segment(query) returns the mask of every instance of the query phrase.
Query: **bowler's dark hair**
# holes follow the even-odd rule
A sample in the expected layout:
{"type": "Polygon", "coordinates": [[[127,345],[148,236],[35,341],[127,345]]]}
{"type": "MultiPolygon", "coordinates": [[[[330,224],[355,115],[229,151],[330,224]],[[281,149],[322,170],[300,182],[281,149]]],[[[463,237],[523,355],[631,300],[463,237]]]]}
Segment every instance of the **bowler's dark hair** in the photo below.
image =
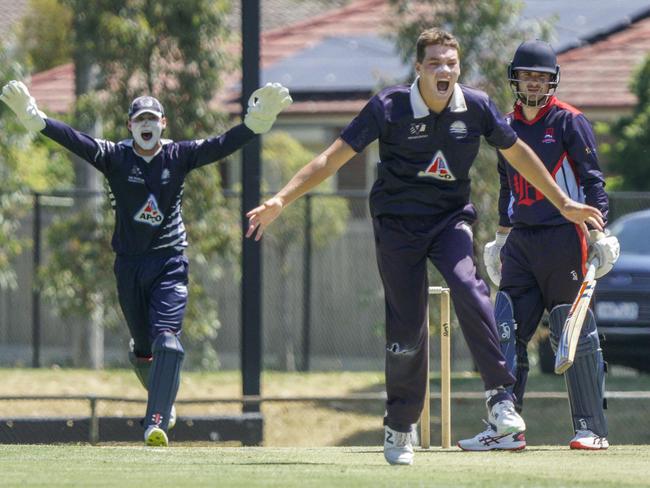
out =
{"type": "Polygon", "coordinates": [[[416,45],[416,59],[420,64],[424,59],[426,47],[432,45],[438,45],[447,46],[455,48],[460,56],[460,47],[456,38],[450,33],[441,29],[433,28],[423,31],[418,38],[416,45]]]}

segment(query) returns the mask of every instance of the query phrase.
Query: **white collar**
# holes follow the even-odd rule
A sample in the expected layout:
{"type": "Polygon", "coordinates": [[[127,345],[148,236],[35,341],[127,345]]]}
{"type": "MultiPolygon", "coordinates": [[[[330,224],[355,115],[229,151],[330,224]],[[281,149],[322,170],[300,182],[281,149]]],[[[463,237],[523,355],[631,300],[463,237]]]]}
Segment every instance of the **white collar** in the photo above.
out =
{"type": "MultiPolygon", "coordinates": [[[[419,75],[410,87],[410,102],[414,117],[415,119],[423,118],[429,115],[429,109],[421,95],[418,85],[419,75]]],[[[450,111],[454,113],[458,113],[467,111],[467,105],[460,85],[456,83],[448,106],[450,111]]]]}
{"type": "Polygon", "coordinates": [[[169,144],[173,142],[173,140],[167,139],[160,139],[161,144],[157,151],[153,155],[149,156],[142,155],[137,152],[135,148],[133,139],[122,140],[121,143],[128,147],[132,148],[134,154],[144,160],[148,163],[150,163],[152,159],[160,153],[163,145],[169,144]]]}

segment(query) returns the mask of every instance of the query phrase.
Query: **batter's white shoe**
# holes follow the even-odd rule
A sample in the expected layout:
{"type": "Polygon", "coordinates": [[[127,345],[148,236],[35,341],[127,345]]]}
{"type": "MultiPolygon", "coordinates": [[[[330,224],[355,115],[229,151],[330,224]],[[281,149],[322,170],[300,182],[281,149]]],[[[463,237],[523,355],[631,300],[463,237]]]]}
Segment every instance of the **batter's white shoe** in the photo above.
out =
{"type": "Polygon", "coordinates": [[[599,436],[590,430],[578,430],[576,434],[569,444],[571,449],[592,450],[603,450],[608,449],[609,443],[606,437],[599,436]]]}
{"type": "Polygon", "coordinates": [[[153,447],[168,447],[168,439],[167,435],[163,429],[156,425],[150,425],[145,431],[144,435],[145,445],[153,447]]]}
{"type": "Polygon", "coordinates": [[[414,430],[412,427],[410,432],[401,432],[394,430],[385,425],[384,450],[384,456],[387,462],[392,465],[412,465],[414,454],[413,445],[415,438],[414,430]]]}
{"type": "Polygon", "coordinates": [[[507,434],[499,435],[493,426],[486,422],[487,427],[486,430],[469,439],[460,440],[457,444],[462,450],[469,451],[512,450],[513,451],[525,449],[526,443],[524,431],[513,434],[507,434]]]}
{"type": "Polygon", "coordinates": [[[489,400],[495,397],[491,397],[487,402],[488,412],[488,422],[495,427],[496,432],[500,435],[509,434],[513,434],[526,431],[526,426],[522,417],[516,412],[514,404],[511,399],[504,399],[500,400],[495,403],[489,400]]]}

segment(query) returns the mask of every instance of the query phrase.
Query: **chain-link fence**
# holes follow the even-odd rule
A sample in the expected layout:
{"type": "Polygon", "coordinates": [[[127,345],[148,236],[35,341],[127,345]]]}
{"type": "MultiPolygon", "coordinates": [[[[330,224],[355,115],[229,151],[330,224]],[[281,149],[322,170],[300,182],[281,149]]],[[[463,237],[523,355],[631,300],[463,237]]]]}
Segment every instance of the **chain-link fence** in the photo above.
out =
{"type": "MultiPolygon", "coordinates": [[[[264,364],[266,368],[284,370],[382,370],[384,357],[384,315],[383,292],[376,266],[373,238],[365,191],[336,194],[313,194],[295,203],[294,218],[279,221],[268,229],[263,242],[263,318],[264,364]]],[[[86,229],[83,225],[62,227],[61,223],[78,217],[80,210],[102,208],[103,195],[77,192],[34,195],[32,210],[21,226],[20,235],[32,239],[33,246],[14,263],[18,278],[18,288],[1,291],[0,344],[2,365],[24,365],[125,366],[129,336],[115,300],[112,270],[100,270],[98,265],[109,266],[113,259],[106,242],[102,247],[91,241],[97,237],[106,238],[106,233],[86,229]],[[60,277],[76,272],[80,264],[61,262],[61,249],[52,249],[54,245],[65,245],[74,238],[97,246],[102,259],[85,264],[91,268],[92,278],[81,287],[84,294],[102,301],[101,316],[60,316],[60,293],[43,293],[63,285],[60,277]],[[64,236],[65,243],[55,235],[75,229],[87,230],[95,235],[64,236]],[[53,270],[50,263],[59,260],[53,270]]],[[[239,252],[227,256],[214,256],[205,264],[190,263],[190,280],[200,282],[217,306],[219,325],[217,337],[212,344],[222,369],[239,369],[241,294],[239,252]]],[[[460,334],[455,337],[452,356],[462,369],[473,368],[460,334]]],[[[228,194],[228,206],[239,208],[239,195],[228,194]]],[[[193,350],[190,344],[188,356],[203,354],[204,347],[193,350]]],[[[439,275],[432,269],[431,284],[441,284],[439,275]]],[[[237,212],[232,212],[233,220],[224,225],[238,227],[237,212]]],[[[73,254],[63,254],[64,259],[83,259],[73,254]]],[[[435,301],[432,305],[433,317],[439,317],[435,301]]],[[[435,332],[436,318],[431,322],[435,332]]],[[[108,227],[99,222],[97,228],[108,227]]]]}
{"type": "MultiPolygon", "coordinates": [[[[263,242],[263,335],[265,368],[284,370],[382,370],[384,355],[384,315],[383,292],[376,266],[372,230],[365,191],[335,194],[312,194],[296,202],[293,215],[285,221],[281,219],[268,229],[263,242]]],[[[99,266],[113,262],[107,241],[96,249],[104,255],[87,264],[94,276],[106,275],[106,280],[96,279],[84,285],[85,294],[105,300],[99,316],[62,316],[56,314],[56,295],[41,292],[57,286],[56,278],[62,276],[61,265],[51,274],[43,274],[61,241],[51,237],[54,232],[62,232],[60,224],[79,215],[80,209],[101,208],[104,196],[100,194],[73,192],[34,195],[32,210],[22,223],[18,237],[31,239],[34,244],[15,261],[18,285],[16,289],[0,290],[0,362],[4,365],[62,365],[93,366],[93,356],[101,355],[100,365],[126,366],[126,350],[129,338],[115,299],[112,270],[99,270],[99,266]]],[[[227,257],[213,256],[210,263],[190,263],[190,279],[201,283],[217,306],[219,325],[217,337],[211,341],[222,369],[239,369],[241,288],[239,254],[238,250],[227,257]]],[[[610,221],[625,213],[650,207],[650,193],[613,192],[611,196],[610,221]]],[[[452,356],[455,370],[472,370],[472,365],[461,335],[454,334],[452,356]]],[[[228,207],[239,209],[239,195],[227,194],[228,207]]],[[[82,243],[105,237],[101,232],[78,237],[82,243]]],[[[436,300],[432,304],[432,327],[436,333],[438,306],[436,300]]],[[[238,212],[232,211],[232,221],[222,225],[239,227],[238,212]]],[[[436,271],[431,269],[430,284],[443,284],[436,271]]],[[[435,344],[431,354],[435,365],[438,356],[435,344]]],[[[204,349],[191,350],[188,355],[204,354],[204,349]]],[[[77,265],[71,263],[68,272],[75,272],[77,265]]],[[[110,222],[97,225],[110,230],[110,222]]],[[[70,229],[86,230],[82,225],[70,229]]]]}

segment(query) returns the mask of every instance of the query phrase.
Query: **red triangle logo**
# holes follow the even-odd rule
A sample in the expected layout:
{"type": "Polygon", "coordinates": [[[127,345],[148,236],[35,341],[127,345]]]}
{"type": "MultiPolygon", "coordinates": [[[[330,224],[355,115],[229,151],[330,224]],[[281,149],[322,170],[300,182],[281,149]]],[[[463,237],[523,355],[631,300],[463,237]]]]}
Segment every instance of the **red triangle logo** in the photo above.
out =
{"type": "Polygon", "coordinates": [[[439,150],[436,153],[426,171],[418,173],[419,176],[427,176],[446,181],[455,181],[456,179],[450,169],[443,152],[439,150]]]}

